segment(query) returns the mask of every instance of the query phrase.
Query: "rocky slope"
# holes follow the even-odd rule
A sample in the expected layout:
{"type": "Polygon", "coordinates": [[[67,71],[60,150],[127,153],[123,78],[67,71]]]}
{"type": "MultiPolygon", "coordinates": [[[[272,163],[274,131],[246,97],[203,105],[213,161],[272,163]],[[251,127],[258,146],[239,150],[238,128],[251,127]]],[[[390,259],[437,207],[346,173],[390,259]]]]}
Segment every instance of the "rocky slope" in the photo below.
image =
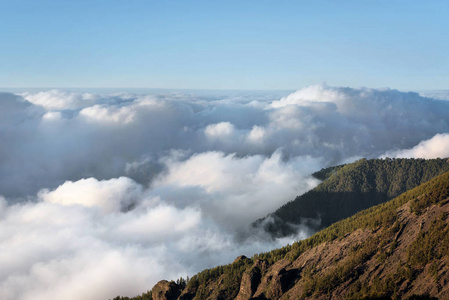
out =
{"type": "Polygon", "coordinates": [[[388,202],[363,211],[349,218],[336,223],[307,239],[273,251],[256,255],[251,258],[239,257],[232,264],[204,271],[192,277],[188,282],[173,282],[161,281],[149,292],[133,299],[331,299],[449,299],[449,172],[435,178],[430,181],[415,188],[388,202]]]}

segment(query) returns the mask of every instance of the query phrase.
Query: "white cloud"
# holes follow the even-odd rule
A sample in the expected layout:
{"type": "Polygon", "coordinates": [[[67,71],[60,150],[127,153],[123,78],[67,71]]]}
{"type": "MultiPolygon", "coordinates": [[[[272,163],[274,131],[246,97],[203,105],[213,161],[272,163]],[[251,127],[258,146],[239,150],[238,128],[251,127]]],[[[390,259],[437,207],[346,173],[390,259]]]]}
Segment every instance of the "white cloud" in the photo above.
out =
{"type": "MultiPolygon", "coordinates": [[[[1,221],[2,233],[0,260],[0,299],[47,299],[51,298],[72,299],[107,299],[123,293],[133,295],[148,288],[148,282],[154,282],[167,273],[166,266],[175,267],[182,272],[182,267],[169,263],[163,259],[163,251],[157,245],[145,247],[137,243],[119,244],[115,243],[114,225],[117,226],[112,215],[102,216],[89,209],[64,206],[56,204],[41,203],[8,207],[1,221]]],[[[177,273],[173,270],[172,277],[177,273]]]]}
{"type": "Polygon", "coordinates": [[[258,155],[240,158],[233,154],[227,155],[221,152],[207,152],[194,155],[185,161],[175,157],[164,159],[168,171],[153,184],[153,192],[176,203],[180,202],[199,205],[212,218],[224,227],[229,227],[233,229],[241,229],[247,226],[256,219],[263,217],[300,194],[317,185],[318,181],[307,176],[314,170],[318,169],[322,161],[308,157],[297,157],[288,162],[282,162],[282,153],[278,150],[270,158],[258,155]]]}
{"type": "Polygon", "coordinates": [[[449,90],[433,90],[429,91],[425,91],[420,93],[421,96],[436,99],[445,100],[449,100],[449,90]]]}
{"type": "Polygon", "coordinates": [[[253,143],[261,143],[266,133],[266,131],[263,127],[255,125],[248,134],[247,137],[248,140],[253,143]]]}
{"type": "Polygon", "coordinates": [[[235,130],[233,125],[229,122],[220,122],[220,123],[208,125],[204,130],[206,136],[213,139],[216,138],[224,138],[231,137],[234,133],[235,130]]]}
{"type": "Polygon", "coordinates": [[[126,177],[100,181],[94,178],[82,179],[75,182],[67,181],[52,192],[46,189],[40,191],[39,196],[43,201],[51,203],[57,203],[63,205],[80,205],[90,207],[99,207],[104,213],[118,212],[131,206],[140,199],[142,191],[142,187],[126,177]]]}
{"type": "Polygon", "coordinates": [[[381,157],[407,158],[422,158],[426,159],[439,158],[449,158],[449,134],[438,134],[431,138],[421,142],[413,148],[388,152],[381,157]]]}
{"type": "Polygon", "coordinates": [[[48,110],[67,109],[71,109],[85,107],[94,104],[98,97],[98,96],[88,93],[73,93],[65,92],[57,90],[52,90],[44,92],[39,92],[34,94],[30,93],[25,93],[21,95],[30,102],[36,105],[41,106],[48,110]]]}
{"type": "Polygon", "coordinates": [[[89,120],[101,122],[106,122],[127,124],[133,122],[135,117],[135,113],[128,107],[119,107],[121,108],[113,107],[105,107],[98,105],[93,106],[85,108],[80,111],[79,115],[89,120]]]}
{"type": "Polygon", "coordinates": [[[46,113],[45,113],[42,118],[43,120],[51,122],[52,121],[57,121],[62,119],[62,115],[61,112],[55,111],[50,111],[46,113]]]}
{"type": "Polygon", "coordinates": [[[92,177],[104,179],[128,176],[145,185],[149,184],[162,169],[157,161],[173,149],[185,151],[189,154],[216,151],[239,156],[254,155],[270,156],[281,147],[286,157],[310,155],[316,158],[322,157],[328,165],[344,161],[349,157],[376,157],[392,149],[407,149],[438,133],[449,132],[447,116],[449,112],[448,101],[437,101],[422,97],[414,93],[405,93],[394,90],[356,89],[319,85],[302,89],[277,101],[271,101],[269,96],[249,94],[245,96],[208,95],[156,94],[149,95],[135,94],[109,94],[97,95],[56,91],[27,94],[28,99],[59,99],[53,107],[62,107],[45,110],[22,99],[9,94],[1,94],[2,106],[0,123],[3,144],[8,146],[0,150],[0,172],[10,175],[0,182],[0,189],[7,197],[23,197],[44,188],[54,189],[66,180],[76,181],[82,178],[92,177]],[[129,165],[140,160],[148,156],[148,161],[131,170],[129,165]]]}
{"type": "Polygon", "coordinates": [[[297,91],[277,101],[272,101],[271,107],[276,108],[284,107],[288,105],[296,105],[307,106],[317,102],[330,102],[334,103],[343,104],[347,98],[347,94],[340,88],[333,88],[326,85],[313,85],[297,91]]]}
{"type": "Polygon", "coordinates": [[[179,209],[173,206],[159,204],[158,206],[143,210],[143,213],[135,214],[137,213],[130,214],[131,218],[125,221],[117,228],[116,233],[126,240],[134,240],[140,243],[147,242],[162,242],[172,237],[181,238],[191,230],[195,230],[202,222],[201,210],[197,208],[189,207],[183,209],[179,209]]]}

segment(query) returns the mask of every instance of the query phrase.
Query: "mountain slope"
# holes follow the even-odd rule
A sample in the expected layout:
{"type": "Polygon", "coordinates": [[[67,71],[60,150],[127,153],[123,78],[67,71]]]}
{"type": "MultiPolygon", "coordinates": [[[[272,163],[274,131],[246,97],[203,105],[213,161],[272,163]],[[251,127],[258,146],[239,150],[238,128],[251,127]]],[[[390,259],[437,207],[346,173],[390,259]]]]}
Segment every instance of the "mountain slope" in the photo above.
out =
{"type": "MultiPolygon", "coordinates": [[[[430,299],[434,297],[449,299],[449,171],[387,202],[363,211],[351,217],[336,223],[307,239],[267,253],[258,254],[251,258],[239,257],[231,264],[204,271],[192,277],[187,283],[182,280],[177,283],[164,281],[159,282],[151,291],[132,299],[330,299],[430,299]],[[415,295],[425,295],[420,298],[415,295]]],[[[129,299],[118,297],[115,299],[129,299]]]]}
{"type": "Polygon", "coordinates": [[[447,159],[388,159],[373,159],[369,160],[363,159],[350,164],[324,169],[314,174],[314,176],[324,181],[315,188],[283,206],[264,219],[258,220],[255,225],[262,226],[269,232],[276,236],[285,236],[296,232],[295,224],[305,223],[316,230],[324,228],[339,220],[346,218],[362,210],[387,201],[427,181],[436,176],[449,170],[449,163],[447,159]]]}

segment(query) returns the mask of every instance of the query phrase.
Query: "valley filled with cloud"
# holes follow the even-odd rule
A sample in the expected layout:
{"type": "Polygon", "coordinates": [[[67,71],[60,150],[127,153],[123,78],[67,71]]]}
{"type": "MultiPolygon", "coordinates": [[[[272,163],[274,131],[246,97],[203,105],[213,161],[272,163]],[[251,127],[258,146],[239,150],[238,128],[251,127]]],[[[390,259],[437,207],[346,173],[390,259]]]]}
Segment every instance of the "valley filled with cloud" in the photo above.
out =
{"type": "Polygon", "coordinates": [[[235,257],[267,251],[306,237],[312,233],[306,226],[299,227],[296,235],[287,238],[275,239],[251,226],[256,219],[261,218],[320,183],[310,174],[325,167],[354,161],[361,158],[396,157],[428,158],[449,157],[449,103],[447,95],[442,92],[425,95],[388,89],[333,87],[322,84],[310,86],[295,92],[197,92],[193,91],[97,92],[50,90],[16,93],[0,93],[0,174],[0,299],[107,299],[119,295],[131,296],[148,290],[159,280],[190,276],[203,269],[231,262],[235,257]]]}

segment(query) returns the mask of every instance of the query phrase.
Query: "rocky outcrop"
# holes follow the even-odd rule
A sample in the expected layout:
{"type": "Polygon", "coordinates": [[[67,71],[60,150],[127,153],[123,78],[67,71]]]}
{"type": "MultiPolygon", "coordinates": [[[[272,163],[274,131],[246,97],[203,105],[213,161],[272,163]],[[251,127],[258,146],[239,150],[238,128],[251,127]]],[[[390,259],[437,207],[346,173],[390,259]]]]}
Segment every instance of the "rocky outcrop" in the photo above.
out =
{"type": "Polygon", "coordinates": [[[289,275],[293,274],[285,268],[291,263],[287,261],[283,260],[270,267],[264,275],[259,286],[254,294],[254,298],[266,298],[270,299],[275,298],[279,298],[286,290],[292,279],[289,275]]]}
{"type": "Polygon", "coordinates": [[[154,300],[176,300],[180,296],[181,292],[180,286],[175,283],[176,282],[163,280],[161,281],[160,281],[153,287],[152,292],[152,296],[154,300]]]}
{"type": "Polygon", "coordinates": [[[252,267],[244,272],[242,277],[242,281],[241,281],[239,293],[236,298],[238,300],[248,300],[252,298],[261,282],[262,276],[268,267],[267,262],[263,260],[257,260],[252,267]]]}

